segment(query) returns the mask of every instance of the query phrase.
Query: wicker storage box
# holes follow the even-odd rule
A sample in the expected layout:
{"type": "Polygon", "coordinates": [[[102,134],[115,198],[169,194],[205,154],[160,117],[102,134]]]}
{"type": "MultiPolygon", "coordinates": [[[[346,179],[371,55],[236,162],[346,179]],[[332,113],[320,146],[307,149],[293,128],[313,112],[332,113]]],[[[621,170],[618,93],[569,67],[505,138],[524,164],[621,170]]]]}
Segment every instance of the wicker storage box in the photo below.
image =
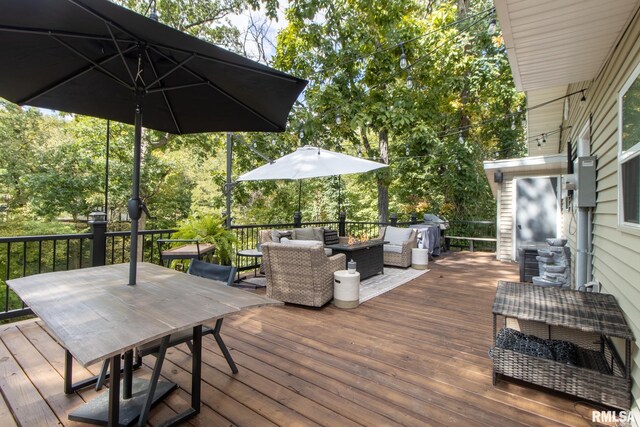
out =
{"type": "Polygon", "coordinates": [[[494,305],[494,340],[498,324],[546,339],[560,339],[572,342],[577,346],[578,364],[571,365],[537,357],[494,346],[492,350],[494,385],[499,374],[511,377],[621,409],[629,409],[631,400],[630,349],[632,335],[613,296],[534,286],[529,284],[499,282],[494,305]],[[625,340],[625,364],[618,356],[609,337],[617,337],[625,340]]]}

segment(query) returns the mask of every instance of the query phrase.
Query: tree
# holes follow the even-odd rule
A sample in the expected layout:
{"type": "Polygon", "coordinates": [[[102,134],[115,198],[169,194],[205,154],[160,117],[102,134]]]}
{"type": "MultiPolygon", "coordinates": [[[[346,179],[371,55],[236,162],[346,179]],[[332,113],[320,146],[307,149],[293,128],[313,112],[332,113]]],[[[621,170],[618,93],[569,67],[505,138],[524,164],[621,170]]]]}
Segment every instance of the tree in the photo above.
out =
{"type": "Polygon", "coordinates": [[[523,103],[511,84],[509,68],[501,38],[487,34],[490,1],[479,1],[469,5],[469,1],[428,2],[394,0],[383,3],[339,0],[293,0],[287,10],[288,27],[279,34],[275,66],[310,79],[303,101],[295,110],[292,131],[301,133],[300,144],[311,143],[356,153],[391,165],[377,174],[378,216],[383,220],[387,218],[389,204],[399,211],[429,210],[455,217],[494,215],[490,208],[493,203],[480,161],[512,154],[499,145],[510,132],[511,141],[523,141],[520,120],[511,120],[513,111],[523,103]],[[399,69],[399,59],[403,53],[408,60],[407,70],[399,69]],[[413,88],[406,87],[409,80],[413,83],[413,88]]]}

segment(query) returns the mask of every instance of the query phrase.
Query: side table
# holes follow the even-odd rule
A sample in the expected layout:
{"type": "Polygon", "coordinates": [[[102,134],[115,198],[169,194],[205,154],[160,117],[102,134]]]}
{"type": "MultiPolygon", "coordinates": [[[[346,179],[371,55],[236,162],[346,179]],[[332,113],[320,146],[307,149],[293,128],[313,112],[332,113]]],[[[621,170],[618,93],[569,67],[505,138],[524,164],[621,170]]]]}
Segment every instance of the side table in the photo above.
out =
{"type": "Polygon", "coordinates": [[[345,309],[352,308],[356,308],[359,304],[360,272],[350,273],[346,270],[339,270],[334,273],[334,297],[333,302],[336,307],[345,309]]]}
{"type": "Polygon", "coordinates": [[[242,250],[237,252],[236,256],[237,276],[237,281],[240,282],[240,275],[241,267],[243,270],[248,269],[240,266],[240,261],[241,257],[253,259],[253,264],[249,268],[254,268],[254,276],[256,276],[258,267],[260,267],[260,263],[258,262],[262,257],[262,252],[255,249],[248,249],[242,250]]]}
{"type": "Polygon", "coordinates": [[[423,270],[428,268],[428,254],[429,250],[427,249],[416,248],[412,248],[412,263],[411,267],[414,269],[423,270]]]}

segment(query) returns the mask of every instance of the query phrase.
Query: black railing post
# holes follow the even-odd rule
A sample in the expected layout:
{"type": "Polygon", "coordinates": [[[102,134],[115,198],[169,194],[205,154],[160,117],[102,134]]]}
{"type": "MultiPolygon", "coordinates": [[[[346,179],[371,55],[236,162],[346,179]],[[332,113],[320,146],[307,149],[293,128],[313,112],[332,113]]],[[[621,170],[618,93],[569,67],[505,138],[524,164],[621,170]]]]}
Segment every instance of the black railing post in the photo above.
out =
{"type": "Polygon", "coordinates": [[[390,216],[390,223],[392,226],[396,226],[397,224],[397,215],[396,213],[392,213],[390,216]]]}
{"type": "Polygon", "coordinates": [[[92,234],[93,234],[91,250],[91,266],[100,266],[105,265],[106,259],[106,231],[107,227],[106,214],[102,212],[91,212],[89,216],[88,224],[91,226],[92,234]]]}
{"type": "Polygon", "coordinates": [[[345,237],[346,235],[346,214],[343,210],[339,215],[339,236],[341,237],[345,237]]]}
{"type": "Polygon", "coordinates": [[[294,228],[300,228],[302,223],[302,215],[300,211],[296,211],[293,216],[294,226],[294,228]]]}
{"type": "Polygon", "coordinates": [[[413,224],[417,224],[417,213],[413,212],[411,215],[410,220],[410,222],[413,226],[413,224]]]}

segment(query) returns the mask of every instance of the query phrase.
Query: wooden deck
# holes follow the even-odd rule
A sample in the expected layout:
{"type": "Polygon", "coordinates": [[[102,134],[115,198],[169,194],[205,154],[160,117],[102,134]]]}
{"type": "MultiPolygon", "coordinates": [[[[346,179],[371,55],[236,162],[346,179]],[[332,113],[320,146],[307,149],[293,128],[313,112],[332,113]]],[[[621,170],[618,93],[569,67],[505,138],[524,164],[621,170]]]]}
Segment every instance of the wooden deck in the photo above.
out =
{"type": "MultiPolygon", "coordinates": [[[[190,424],[205,426],[303,426],[472,425],[504,426],[531,425],[591,425],[589,408],[573,399],[511,381],[501,381],[494,387],[491,380],[491,362],[486,352],[492,341],[492,321],[491,310],[497,279],[518,280],[517,265],[496,262],[493,254],[456,252],[430,264],[431,270],[419,278],[365,303],[353,310],[340,310],[330,306],[317,310],[287,305],[255,309],[226,319],[222,334],[240,370],[235,376],[231,374],[212,337],[205,337],[203,356],[202,412],[190,424]]],[[[97,395],[91,388],[69,396],[63,393],[63,349],[50,337],[37,319],[0,327],[0,426],[37,426],[76,425],[67,419],[68,412],[97,395]]],[[[180,388],[151,412],[150,424],[154,425],[187,408],[190,397],[190,356],[186,346],[169,349],[162,376],[179,384],[180,388]]],[[[99,364],[88,370],[74,365],[76,379],[97,372],[99,364]]],[[[148,376],[153,357],[147,357],[145,367],[135,375],[148,376]]]]}

